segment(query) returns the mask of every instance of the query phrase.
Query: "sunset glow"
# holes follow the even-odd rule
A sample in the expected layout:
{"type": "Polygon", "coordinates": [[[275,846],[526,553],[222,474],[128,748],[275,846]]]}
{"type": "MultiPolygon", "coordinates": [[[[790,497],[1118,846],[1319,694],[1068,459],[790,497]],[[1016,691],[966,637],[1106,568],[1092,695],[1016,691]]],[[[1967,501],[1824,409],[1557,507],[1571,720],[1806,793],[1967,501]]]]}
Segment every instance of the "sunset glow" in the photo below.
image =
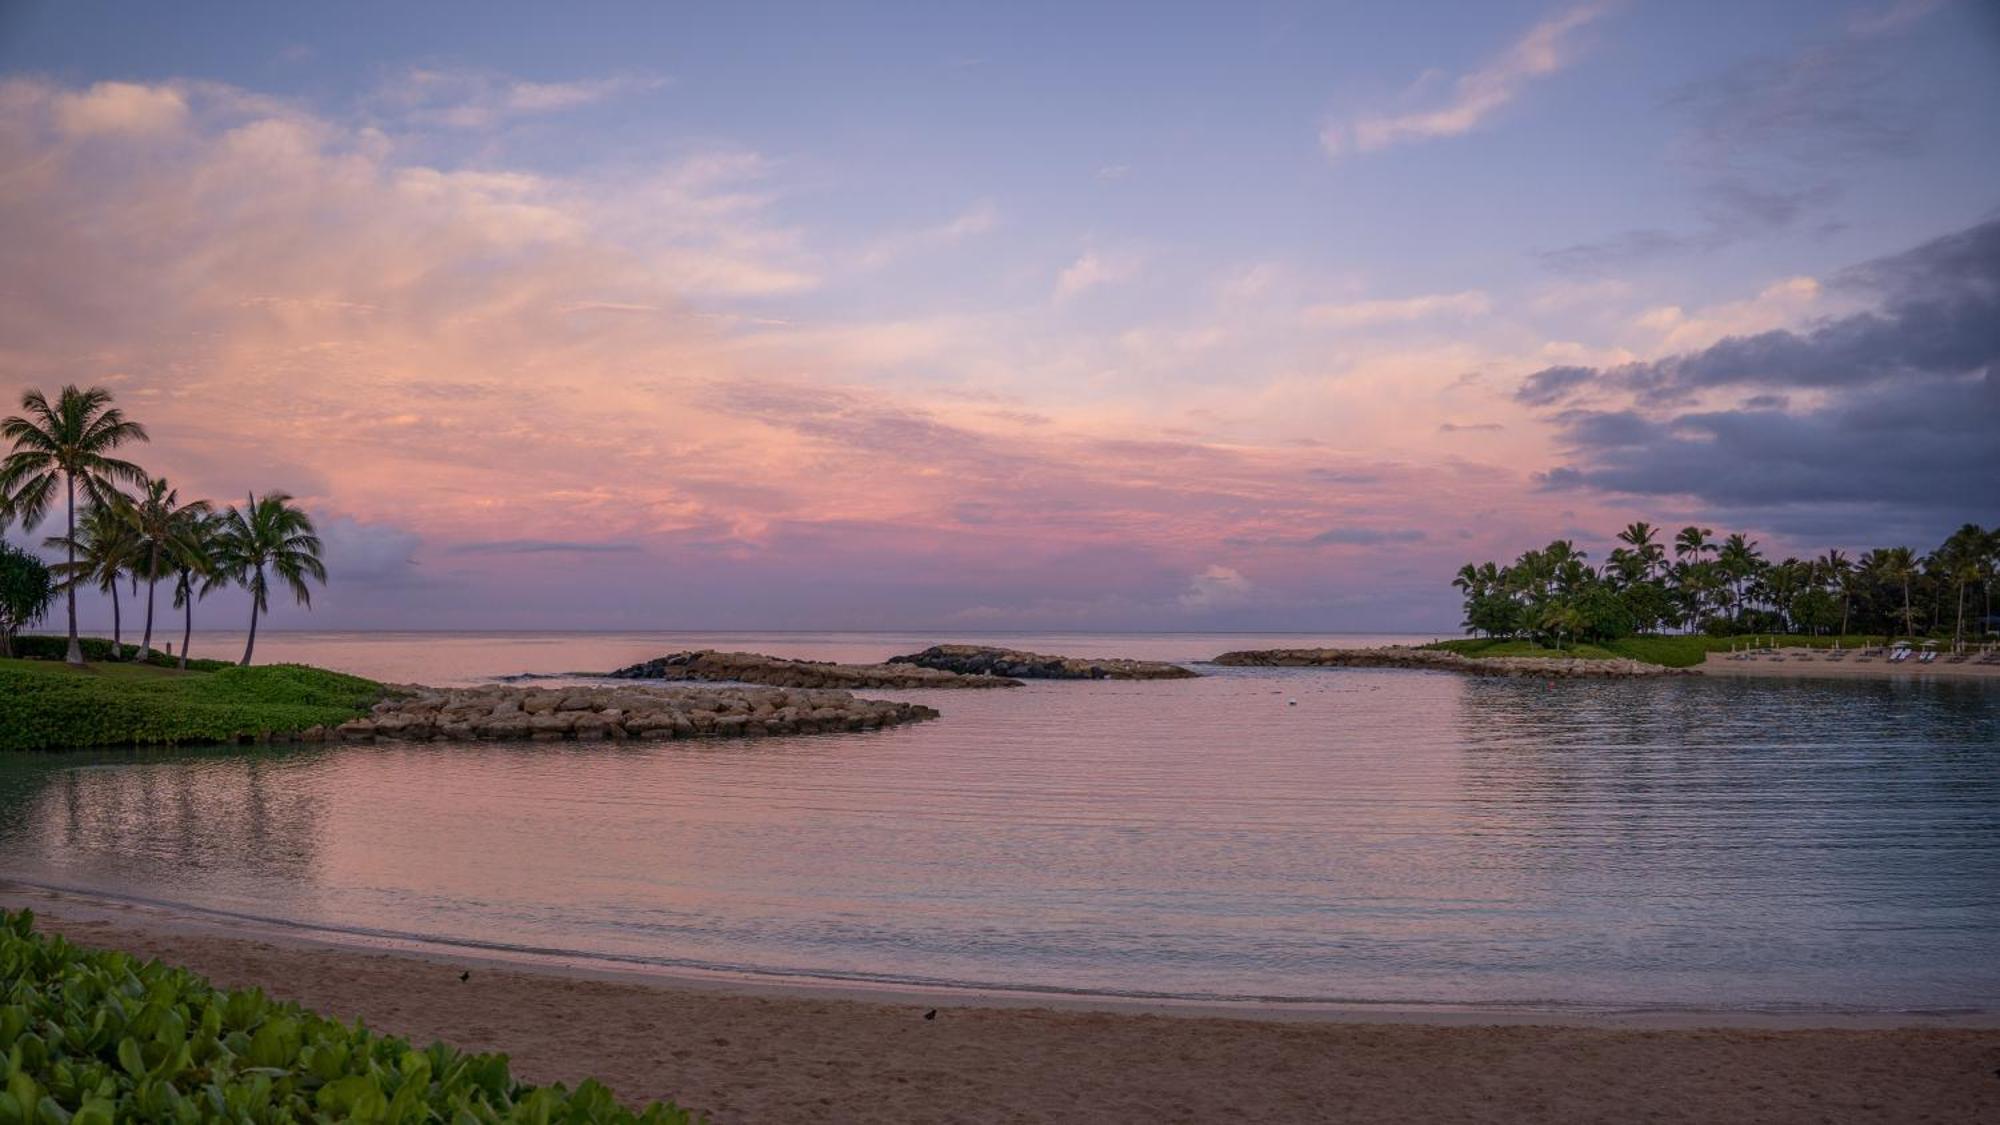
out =
{"type": "Polygon", "coordinates": [[[25,5],[0,18],[0,367],[10,385],[102,384],[153,432],[146,463],[195,497],[283,489],[317,513],[335,579],[310,615],[286,604],[279,627],[1317,628],[1457,631],[1452,570],[1565,535],[1597,553],[1628,519],[1697,520],[1758,535],[1768,552],[1939,537],[1965,519],[1993,521],[1999,476],[2000,172],[2000,26],[1983,5],[1903,1],[1686,12],[1648,5],[1515,3],[1365,16],[1286,8],[1110,18],[923,8],[838,21],[811,8],[729,15],[647,7],[614,38],[557,9],[494,13],[438,6],[389,41],[369,28],[390,10],[120,10],[119,50],[90,41],[94,5],[25,5]]]}

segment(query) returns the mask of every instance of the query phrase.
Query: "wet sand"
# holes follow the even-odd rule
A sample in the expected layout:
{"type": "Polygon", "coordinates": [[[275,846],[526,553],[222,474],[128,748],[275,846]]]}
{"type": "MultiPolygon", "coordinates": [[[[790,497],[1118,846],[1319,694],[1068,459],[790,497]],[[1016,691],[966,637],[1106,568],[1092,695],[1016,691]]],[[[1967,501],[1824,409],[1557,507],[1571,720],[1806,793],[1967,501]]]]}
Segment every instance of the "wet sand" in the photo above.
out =
{"type": "Polygon", "coordinates": [[[1980,664],[1973,660],[1957,664],[1947,663],[1945,655],[1928,664],[1918,663],[1915,657],[1891,664],[1885,655],[1862,661],[1852,652],[1839,661],[1827,659],[1826,650],[1780,649],[1783,659],[1775,659],[1763,652],[1744,659],[1733,659],[1727,654],[1710,653],[1699,670],[1704,674],[1721,676],[1868,679],[1919,679],[1932,678],[2000,680],[2000,663],[1980,664]]]}
{"type": "Polygon", "coordinates": [[[2000,1120],[2000,1034],[1987,1017],[1705,1017],[1698,1014],[1570,1015],[1380,1012],[1313,1016],[1267,1011],[1253,1018],[1104,1009],[1082,1000],[1051,1008],[1036,1000],[941,995],[862,998],[852,990],[755,987],[743,982],[686,982],[342,945],[142,906],[0,884],[0,907],[36,909],[42,927],[88,945],[113,947],[187,966],[226,986],[251,986],[412,1039],[509,1053],[520,1076],[538,1082],[599,1077],[630,1102],[670,1097],[721,1122],[837,1121],[928,1122],[1146,1121],[1569,1122],[1963,1122],[2000,1120]],[[1774,1026],[1701,1027],[1721,1022],[1766,1022],[1774,1026]]]}

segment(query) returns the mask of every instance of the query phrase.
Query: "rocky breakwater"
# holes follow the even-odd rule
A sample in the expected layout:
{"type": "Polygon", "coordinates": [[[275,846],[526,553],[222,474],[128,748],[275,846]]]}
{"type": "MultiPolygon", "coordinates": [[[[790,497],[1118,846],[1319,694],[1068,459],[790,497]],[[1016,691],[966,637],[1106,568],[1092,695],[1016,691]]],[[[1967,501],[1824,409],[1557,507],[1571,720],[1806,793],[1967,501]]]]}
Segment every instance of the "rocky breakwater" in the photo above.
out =
{"type": "Polygon", "coordinates": [[[964,645],[936,645],[917,653],[892,657],[889,664],[916,666],[967,675],[984,675],[1026,679],[1087,679],[1139,680],[1193,678],[1200,674],[1178,664],[1117,658],[1077,658],[984,646],[964,645]]]}
{"type": "Polygon", "coordinates": [[[302,734],[305,741],[440,740],[660,740],[711,737],[750,737],[877,729],[939,716],[937,710],[917,704],[861,699],[843,691],[758,688],[547,688],[492,686],[458,689],[423,689],[376,704],[369,715],[331,729],[317,727],[302,734]]]}
{"type": "Polygon", "coordinates": [[[1670,668],[1624,658],[1586,659],[1551,657],[1470,657],[1444,650],[1392,646],[1375,648],[1249,650],[1224,653],[1211,662],[1225,666],[1392,668],[1446,671],[1475,675],[1558,678],[1611,678],[1687,674],[1690,670],[1670,668]]]}
{"type": "Polygon", "coordinates": [[[842,664],[788,659],[753,653],[704,650],[671,654],[611,672],[614,678],[680,681],[722,681],[799,688],[850,689],[979,688],[1022,686],[1019,680],[994,675],[969,675],[906,664],[842,664]]]}

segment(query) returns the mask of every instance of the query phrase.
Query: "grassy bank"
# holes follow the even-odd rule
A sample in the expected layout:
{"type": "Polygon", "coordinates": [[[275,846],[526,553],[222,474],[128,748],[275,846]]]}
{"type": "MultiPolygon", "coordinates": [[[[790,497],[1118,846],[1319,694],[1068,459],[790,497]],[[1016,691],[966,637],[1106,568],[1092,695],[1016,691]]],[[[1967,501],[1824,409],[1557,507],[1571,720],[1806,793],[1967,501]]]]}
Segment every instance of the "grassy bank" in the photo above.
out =
{"type": "Polygon", "coordinates": [[[222,742],[337,724],[365,710],[383,695],[382,685],[365,679],[297,665],[255,666],[211,665],[185,672],[148,664],[103,662],[76,668],[51,660],[0,659],[0,751],[60,750],[107,746],[222,742]]]}
{"type": "MultiPolygon", "coordinates": [[[[67,654],[67,638],[63,636],[41,635],[21,635],[13,638],[11,656],[19,658],[62,661],[67,654]]],[[[79,640],[85,659],[94,662],[128,662],[137,660],[139,649],[138,644],[126,643],[115,647],[107,638],[83,637],[79,640]]],[[[188,662],[189,670],[212,671],[231,666],[231,661],[195,659],[188,662]]],[[[145,663],[164,668],[178,668],[178,660],[159,650],[148,654],[145,663]]]]}
{"type": "Polygon", "coordinates": [[[190,972],[110,951],[89,951],[33,931],[31,913],[0,914],[0,1040],[11,1048],[0,1060],[0,1121],[111,1125],[116,1121],[570,1122],[611,1125],[663,1125],[693,1121],[686,1111],[659,1103],[637,1114],[620,1107],[605,1087],[587,1080],[572,1092],[559,1085],[536,1088],[513,1081],[505,1055],[463,1054],[441,1043],[422,1048],[267,998],[258,990],[222,991],[190,972]]]}
{"type": "MultiPolygon", "coordinates": [[[[1771,637],[1711,637],[1695,635],[1629,637],[1599,645],[1585,644],[1566,646],[1561,651],[1523,639],[1468,638],[1435,642],[1423,647],[1446,650],[1473,657],[1499,656],[1598,659],[1621,657],[1669,667],[1699,666],[1710,652],[1725,652],[1755,644],[1769,644],[1771,637]]],[[[1840,637],[1816,636],[1780,636],[1775,639],[1781,647],[1831,648],[1837,643],[1844,648],[1886,644],[1885,637],[1851,635],[1840,637]]]]}

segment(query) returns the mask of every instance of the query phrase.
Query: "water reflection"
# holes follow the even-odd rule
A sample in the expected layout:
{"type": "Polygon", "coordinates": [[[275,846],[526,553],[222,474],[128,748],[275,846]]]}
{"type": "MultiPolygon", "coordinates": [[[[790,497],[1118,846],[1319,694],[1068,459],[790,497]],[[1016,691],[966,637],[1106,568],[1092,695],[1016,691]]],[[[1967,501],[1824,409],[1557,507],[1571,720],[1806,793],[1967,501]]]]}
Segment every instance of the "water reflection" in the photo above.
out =
{"type": "Polygon", "coordinates": [[[65,875],[91,886],[125,890],[154,888],[205,871],[247,872],[262,880],[300,888],[312,882],[322,830],[322,811],[305,776],[325,751],[222,750],[188,754],[0,755],[0,855],[39,851],[63,856],[65,875]]]}
{"type": "Polygon", "coordinates": [[[1998,1006],[2000,995],[2000,692],[1986,684],[1663,680],[1557,684],[1376,671],[1241,670],[1175,683],[1040,684],[1007,692],[934,693],[943,721],[869,734],[699,745],[392,746],[0,761],[0,873],[308,921],[677,964],[907,980],[1204,995],[1410,1000],[1719,1005],[1998,1006]]]}

